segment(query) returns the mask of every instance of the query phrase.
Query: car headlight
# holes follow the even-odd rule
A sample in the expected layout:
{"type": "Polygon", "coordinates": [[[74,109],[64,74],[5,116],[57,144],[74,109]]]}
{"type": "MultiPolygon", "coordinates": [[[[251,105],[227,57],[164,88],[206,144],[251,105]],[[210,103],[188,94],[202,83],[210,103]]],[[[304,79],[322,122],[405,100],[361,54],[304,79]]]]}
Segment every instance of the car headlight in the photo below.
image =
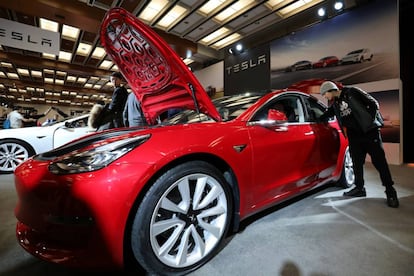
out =
{"type": "Polygon", "coordinates": [[[136,147],[140,145],[149,139],[150,135],[146,135],[138,136],[107,143],[86,151],[78,152],[74,152],[73,154],[65,155],[62,159],[56,160],[49,165],[49,171],[54,174],[69,174],[87,172],[98,170],[107,166],[127,153],[136,147]]]}

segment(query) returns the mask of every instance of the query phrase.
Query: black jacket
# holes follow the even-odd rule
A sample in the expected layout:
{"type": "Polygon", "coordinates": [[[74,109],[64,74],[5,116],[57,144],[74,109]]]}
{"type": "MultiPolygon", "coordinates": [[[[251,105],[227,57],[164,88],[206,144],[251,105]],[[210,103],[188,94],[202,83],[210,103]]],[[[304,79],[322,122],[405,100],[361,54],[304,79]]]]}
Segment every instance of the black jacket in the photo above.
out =
{"type": "Polygon", "coordinates": [[[345,127],[348,132],[361,133],[366,133],[371,130],[376,129],[383,126],[382,118],[379,112],[379,105],[377,100],[361,89],[354,87],[344,87],[341,92],[340,96],[334,99],[334,100],[327,110],[320,118],[321,121],[325,121],[330,117],[336,116],[339,124],[343,131],[345,127]]]}

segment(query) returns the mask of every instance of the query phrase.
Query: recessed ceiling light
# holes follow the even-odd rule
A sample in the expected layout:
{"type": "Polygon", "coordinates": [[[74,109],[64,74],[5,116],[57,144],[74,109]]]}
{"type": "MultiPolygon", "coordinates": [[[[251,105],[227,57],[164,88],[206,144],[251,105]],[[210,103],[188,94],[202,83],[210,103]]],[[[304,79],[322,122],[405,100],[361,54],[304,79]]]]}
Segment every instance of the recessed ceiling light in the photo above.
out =
{"type": "Polygon", "coordinates": [[[71,40],[77,40],[78,37],[80,32],[80,29],[72,26],[66,25],[64,24],[62,28],[62,37],[67,38],[69,38],[71,40]]]}
{"type": "Polygon", "coordinates": [[[57,22],[43,18],[40,18],[40,28],[51,31],[56,32],[58,32],[58,26],[59,26],[57,22]]]}

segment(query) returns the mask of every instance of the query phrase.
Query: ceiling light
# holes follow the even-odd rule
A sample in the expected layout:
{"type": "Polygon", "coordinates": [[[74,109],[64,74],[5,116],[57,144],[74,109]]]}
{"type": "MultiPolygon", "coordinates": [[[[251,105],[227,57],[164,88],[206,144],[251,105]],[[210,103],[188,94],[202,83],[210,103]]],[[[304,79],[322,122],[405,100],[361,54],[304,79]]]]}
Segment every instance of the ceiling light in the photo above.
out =
{"type": "Polygon", "coordinates": [[[2,67],[13,68],[13,65],[11,63],[5,62],[0,62],[0,64],[2,67]]]}
{"type": "Polygon", "coordinates": [[[53,74],[56,72],[54,70],[48,69],[44,68],[46,69],[43,69],[44,73],[47,74],[53,74]]]}
{"type": "Polygon", "coordinates": [[[56,75],[62,76],[66,76],[67,73],[63,71],[56,71],[56,75]]]}
{"type": "Polygon", "coordinates": [[[148,21],[152,21],[161,11],[168,3],[168,0],[152,0],[145,8],[140,14],[138,17],[143,20],[148,21]]]}
{"type": "Polygon", "coordinates": [[[187,58],[182,61],[187,65],[188,65],[194,62],[194,60],[190,58],[187,58]]]}
{"type": "Polygon", "coordinates": [[[338,11],[342,9],[344,5],[342,1],[336,1],[334,4],[334,8],[337,12],[338,11]]]}
{"type": "Polygon", "coordinates": [[[76,53],[79,55],[85,56],[89,55],[90,52],[92,47],[91,45],[84,43],[79,43],[76,53]]]}
{"type": "Polygon", "coordinates": [[[100,78],[95,76],[91,76],[89,80],[91,82],[97,82],[100,78]]]}
{"type": "Polygon", "coordinates": [[[72,26],[66,25],[64,24],[62,28],[62,37],[67,38],[71,40],[77,41],[80,31],[80,29],[72,26]]]}
{"type": "Polygon", "coordinates": [[[217,42],[212,45],[212,48],[219,49],[223,48],[230,44],[235,42],[236,41],[240,40],[242,36],[240,34],[236,33],[233,34],[217,42]]]}
{"type": "Polygon", "coordinates": [[[53,78],[44,78],[44,82],[47,83],[53,83],[53,78]]]}
{"type": "Polygon", "coordinates": [[[203,38],[200,42],[205,44],[209,44],[209,43],[217,38],[221,37],[226,34],[230,32],[230,29],[226,28],[227,27],[223,27],[203,38]]]}
{"type": "Polygon", "coordinates": [[[225,0],[210,0],[202,6],[199,10],[199,12],[203,13],[203,14],[207,15],[213,11],[214,10],[218,8],[222,5],[224,4],[225,0]]]}
{"type": "Polygon", "coordinates": [[[165,28],[167,28],[174,24],[183,14],[187,12],[187,9],[179,5],[176,5],[173,9],[168,12],[159,22],[157,25],[158,26],[165,28]]]}
{"type": "MultiPolygon", "coordinates": [[[[272,9],[274,9],[281,4],[282,2],[286,2],[286,0],[271,0],[267,1],[265,5],[271,8],[272,9]]],[[[286,3],[283,3],[284,4],[286,3]]]]}
{"type": "Polygon", "coordinates": [[[229,19],[232,16],[238,12],[242,10],[255,1],[253,0],[240,0],[230,6],[216,16],[214,18],[219,21],[222,22],[229,19]]]}
{"type": "Polygon", "coordinates": [[[19,79],[19,76],[15,73],[6,73],[7,77],[13,79],[19,79]]]}
{"type": "Polygon", "coordinates": [[[99,59],[103,58],[106,54],[106,52],[104,48],[100,47],[96,47],[93,52],[92,55],[92,57],[99,59]]]}
{"type": "Polygon", "coordinates": [[[29,76],[29,71],[28,69],[18,68],[17,67],[17,72],[21,75],[25,76],[29,76]]]}
{"type": "Polygon", "coordinates": [[[76,77],[74,76],[68,76],[67,79],[67,81],[71,82],[75,82],[76,81],[76,77]]]}
{"type": "Polygon", "coordinates": [[[87,79],[83,77],[79,77],[77,81],[79,83],[84,83],[88,80],[87,79]]]}
{"type": "Polygon", "coordinates": [[[59,60],[61,61],[70,62],[72,57],[72,53],[68,52],[60,51],[59,54],[59,60]]]}
{"type": "Polygon", "coordinates": [[[42,57],[45,58],[50,59],[54,59],[57,57],[55,55],[46,53],[42,53],[42,57]]]}
{"type": "Polygon", "coordinates": [[[40,28],[46,30],[48,30],[54,32],[58,32],[58,26],[59,26],[57,22],[49,20],[44,18],[40,18],[40,28]]]}
{"type": "Polygon", "coordinates": [[[34,77],[40,77],[38,78],[42,77],[42,72],[37,70],[31,70],[31,76],[34,77]]]}
{"type": "Polygon", "coordinates": [[[3,73],[5,72],[0,71],[0,77],[4,77],[3,78],[7,76],[3,73]]]}
{"type": "Polygon", "coordinates": [[[319,8],[317,12],[319,17],[324,17],[326,13],[326,12],[325,8],[319,8]]]}
{"type": "Polygon", "coordinates": [[[319,3],[323,1],[324,0],[300,0],[292,2],[290,5],[289,5],[279,10],[278,11],[277,13],[281,15],[281,16],[285,18],[298,13],[319,3]]]}
{"type": "Polygon", "coordinates": [[[107,69],[108,70],[113,64],[111,61],[105,60],[100,64],[99,68],[103,69],[107,69]]]}

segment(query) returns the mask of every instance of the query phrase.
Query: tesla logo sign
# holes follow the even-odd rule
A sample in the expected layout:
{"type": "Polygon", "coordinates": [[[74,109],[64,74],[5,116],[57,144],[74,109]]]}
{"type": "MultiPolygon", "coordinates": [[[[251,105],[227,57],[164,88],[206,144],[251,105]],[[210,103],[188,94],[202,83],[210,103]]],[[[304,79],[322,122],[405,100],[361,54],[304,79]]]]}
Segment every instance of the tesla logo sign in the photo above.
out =
{"type": "Polygon", "coordinates": [[[0,44],[6,46],[14,47],[15,48],[56,55],[59,55],[60,43],[60,34],[56,32],[52,32],[28,25],[0,18],[0,44]]]}
{"type": "Polygon", "coordinates": [[[250,69],[251,69],[262,64],[266,64],[266,55],[264,54],[254,58],[252,58],[233,65],[229,67],[226,67],[227,76],[228,75],[230,75],[232,73],[236,73],[250,69]]]}

